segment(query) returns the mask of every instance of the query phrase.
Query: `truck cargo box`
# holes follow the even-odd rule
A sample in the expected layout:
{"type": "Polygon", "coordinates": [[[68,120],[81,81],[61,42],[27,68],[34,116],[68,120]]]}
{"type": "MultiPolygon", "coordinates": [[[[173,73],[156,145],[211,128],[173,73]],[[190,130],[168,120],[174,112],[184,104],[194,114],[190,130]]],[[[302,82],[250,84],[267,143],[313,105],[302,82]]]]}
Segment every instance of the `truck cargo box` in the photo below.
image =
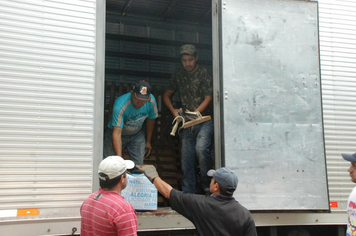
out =
{"type": "MultiPolygon", "coordinates": [[[[145,163],[156,165],[161,177],[175,188],[180,189],[180,140],[170,136],[172,117],[161,101],[161,96],[172,73],[180,67],[179,48],[183,43],[193,43],[198,47],[199,63],[211,69],[214,81],[215,167],[228,166],[239,176],[239,186],[234,196],[252,212],[261,235],[287,235],[297,229],[305,230],[312,235],[326,234],[319,226],[342,235],[347,220],[346,209],[348,195],[353,187],[346,170],[349,163],[343,161],[339,153],[354,153],[356,141],[353,133],[356,122],[353,96],[356,90],[354,59],[354,18],[356,7],[352,2],[323,0],[317,1],[277,0],[268,1],[216,0],[177,1],[173,0],[152,0],[22,1],[5,0],[0,3],[1,40],[0,89],[1,132],[0,157],[0,231],[5,235],[67,235],[80,233],[80,206],[84,199],[98,188],[97,167],[102,158],[103,136],[113,102],[119,95],[129,91],[131,84],[139,79],[145,79],[153,85],[153,92],[158,101],[159,113],[154,132],[154,150],[145,163]]],[[[195,229],[189,221],[169,208],[169,201],[158,195],[158,211],[138,213],[139,232],[149,235],[149,231],[195,229]]],[[[179,100],[176,95],[172,101],[179,107],[179,100]]]]}

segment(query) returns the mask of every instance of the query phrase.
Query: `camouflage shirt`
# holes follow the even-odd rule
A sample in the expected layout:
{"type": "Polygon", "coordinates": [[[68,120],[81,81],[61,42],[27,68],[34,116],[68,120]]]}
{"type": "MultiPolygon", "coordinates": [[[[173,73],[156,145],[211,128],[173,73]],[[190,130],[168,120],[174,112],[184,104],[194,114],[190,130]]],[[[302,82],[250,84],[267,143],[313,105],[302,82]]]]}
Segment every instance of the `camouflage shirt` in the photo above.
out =
{"type": "MultiPolygon", "coordinates": [[[[167,89],[173,91],[179,91],[180,97],[182,103],[186,104],[186,108],[191,111],[194,111],[204,100],[206,96],[212,96],[213,92],[213,86],[212,79],[206,68],[199,65],[198,69],[194,73],[190,74],[183,68],[180,69],[173,74],[169,83],[167,89]]],[[[207,108],[201,115],[212,115],[212,101],[207,108]]]]}

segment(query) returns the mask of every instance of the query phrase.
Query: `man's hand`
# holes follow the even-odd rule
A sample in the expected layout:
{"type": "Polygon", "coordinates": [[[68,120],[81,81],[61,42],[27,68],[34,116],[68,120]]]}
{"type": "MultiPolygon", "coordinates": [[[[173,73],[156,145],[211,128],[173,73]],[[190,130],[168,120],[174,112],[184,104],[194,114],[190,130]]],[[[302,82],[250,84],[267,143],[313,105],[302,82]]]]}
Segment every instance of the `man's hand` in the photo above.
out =
{"type": "Polygon", "coordinates": [[[137,169],[138,169],[145,174],[146,177],[153,183],[154,178],[158,177],[159,176],[156,170],[155,166],[151,165],[136,165],[137,169]]]}
{"type": "Polygon", "coordinates": [[[145,149],[145,154],[144,158],[146,158],[150,155],[152,148],[152,147],[150,142],[146,142],[145,149]]]}
{"type": "Polygon", "coordinates": [[[173,116],[176,117],[177,117],[180,110],[178,109],[174,109],[171,111],[173,116]]]}

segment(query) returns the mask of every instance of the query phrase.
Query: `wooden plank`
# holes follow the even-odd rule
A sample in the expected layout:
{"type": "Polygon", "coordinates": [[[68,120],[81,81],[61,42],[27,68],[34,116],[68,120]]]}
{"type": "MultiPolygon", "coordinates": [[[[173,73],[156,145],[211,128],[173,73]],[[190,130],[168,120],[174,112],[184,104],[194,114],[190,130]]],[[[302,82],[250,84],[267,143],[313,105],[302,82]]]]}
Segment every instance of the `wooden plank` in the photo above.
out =
{"type": "Polygon", "coordinates": [[[185,129],[198,124],[205,122],[209,120],[211,120],[211,116],[204,116],[200,119],[198,119],[186,122],[185,123],[183,127],[185,129]]]}

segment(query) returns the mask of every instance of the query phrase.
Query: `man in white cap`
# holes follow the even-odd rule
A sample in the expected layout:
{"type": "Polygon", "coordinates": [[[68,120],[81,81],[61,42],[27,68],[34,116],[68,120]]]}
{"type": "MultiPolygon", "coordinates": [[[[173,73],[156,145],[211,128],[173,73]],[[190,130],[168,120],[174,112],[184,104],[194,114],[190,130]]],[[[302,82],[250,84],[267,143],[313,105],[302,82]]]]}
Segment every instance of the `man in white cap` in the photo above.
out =
{"type": "MultiPolygon", "coordinates": [[[[348,222],[346,236],[356,236],[356,224],[355,226],[356,218],[356,187],[354,187],[350,195],[349,195],[347,207],[348,218],[348,222]]],[[[352,182],[356,183],[356,153],[352,154],[341,154],[342,156],[345,160],[350,162],[351,164],[348,170],[352,182]]]]}
{"type": "MultiPolygon", "coordinates": [[[[182,67],[173,74],[163,96],[163,100],[166,106],[175,118],[178,114],[180,107],[174,107],[170,97],[177,91],[179,92],[180,100],[182,107],[185,111],[200,112],[203,116],[212,115],[212,105],[213,83],[210,74],[206,68],[198,64],[198,54],[195,46],[191,44],[184,44],[180,49],[181,62],[182,67]]],[[[213,138],[213,121],[210,120],[203,123],[198,124],[186,129],[181,130],[179,133],[182,145],[182,149],[181,166],[183,175],[182,178],[182,191],[186,193],[201,193],[200,189],[196,189],[197,166],[197,162],[200,169],[200,177],[202,190],[209,194],[209,187],[210,179],[207,175],[207,171],[213,168],[213,152],[212,148],[213,138]]]]}
{"type": "Polygon", "coordinates": [[[227,235],[244,236],[257,236],[257,233],[254,221],[249,211],[233,198],[233,192],[236,190],[238,182],[237,176],[229,169],[224,167],[217,170],[209,170],[208,175],[212,177],[210,184],[210,192],[213,193],[209,196],[185,193],[174,189],[159,177],[155,167],[152,165],[137,166],[156,187],[159,192],[165,197],[170,200],[170,204],[173,209],[191,221],[195,225],[198,235],[205,236],[227,235]]]}
{"type": "Polygon", "coordinates": [[[135,210],[130,203],[126,202],[121,195],[121,191],[127,186],[127,177],[126,170],[134,168],[135,164],[130,160],[125,160],[118,156],[110,156],[100,162],[98,173],[99,173],[100,189],[89,196],[83,203],[80,210],[81,216],[81,236],[86,236],[103,235],[107,236],[128,235],[137,235],[137,219],[135,210]]]}

